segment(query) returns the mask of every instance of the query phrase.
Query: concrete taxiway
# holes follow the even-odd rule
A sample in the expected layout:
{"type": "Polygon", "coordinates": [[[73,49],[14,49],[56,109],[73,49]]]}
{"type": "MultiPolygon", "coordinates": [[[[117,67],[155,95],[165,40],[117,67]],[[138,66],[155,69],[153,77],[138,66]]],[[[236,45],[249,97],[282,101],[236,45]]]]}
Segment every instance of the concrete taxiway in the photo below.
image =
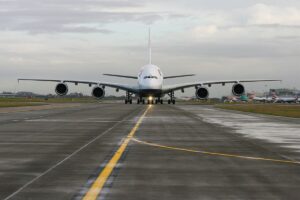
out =
{"type": "Polygon", "coordinates": [[[75,106],[61,107],[53,109],[0,113],[0,199],[32,200],[69,199],[105,199],[109,200],[124,199],[136,200],[145,199],[249,199],[297,199],[300,195],[300,153],[298,148],[300,144],[300,120],[232,112],[219,110],[210,106],[188,105],[153,105],[93,104],[81,104],[75,106]]]}

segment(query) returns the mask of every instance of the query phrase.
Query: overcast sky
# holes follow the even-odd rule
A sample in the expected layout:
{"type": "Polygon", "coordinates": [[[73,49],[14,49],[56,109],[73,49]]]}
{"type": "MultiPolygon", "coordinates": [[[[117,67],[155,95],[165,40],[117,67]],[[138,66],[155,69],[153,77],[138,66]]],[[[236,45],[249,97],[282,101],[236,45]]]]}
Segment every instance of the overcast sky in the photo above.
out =
{"type": "MultiPolygon", "coordinates": [[[[54,92],[55,84],[39,83],[23,83],[18,85],[16,79],[20,77],[25,78],[47,78],[93,80],[100,80],[125,83],[135,83],[135,81],[100,76],[104,73],[112,73],[136,75],[138,71],[147,61],[147,29],[150,24],[152,31],[153,53],[153,63],[159,66],[166,76],[185,73],[196,73],[197,77],[165,81],[169,83],[226,79],[275,78],[283,79],[284,83],[264,84],[247,84],[248,91],[253,90],[261,91],[273,87],[283,87],[300,88],[300,0],[228,0],[224,1],[216,0],[154,0],[150,1],[142,0],[6,0],[0,0],[0,91],[17,91],[24,90],[42,93],[54,92]]],[[[210,90],[213,96],[219,96],[230,92],[230,88],[214,87],[210,90]]],[[[79,91],[90,94],[90,89],[85,86],[75,87],[71,86],[71,91],[79,91]]],[[[195,92],[191,89],[188,94],[195,92]]]]}

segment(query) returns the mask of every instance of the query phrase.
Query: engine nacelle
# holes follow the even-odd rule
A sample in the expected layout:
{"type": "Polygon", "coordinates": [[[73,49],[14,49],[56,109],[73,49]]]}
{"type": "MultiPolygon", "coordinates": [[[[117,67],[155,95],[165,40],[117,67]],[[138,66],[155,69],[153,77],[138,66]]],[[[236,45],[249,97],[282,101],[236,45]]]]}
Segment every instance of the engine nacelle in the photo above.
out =
{"type": "Polygon", "coordinates": [[[92,96],[98,99],[100,99],[104,98],[105,94],[105,90],[101,87],[97,86],[93,88],[92,92],[92,96]]]}
{"type": "Polygon", "coordinates": [[[232,90],[233,95],[238,96],[242,96],[245,92],[245,88],[242,84],[238,83],[237,83],[233,85],[232,90]]]}
{"type": "Polygon", "coordinates": [[[196,89],[196,93],[195,94],[198,99],[207,99],[209,96],[209,92],[207,88],[204,87],[200,87],[196,89]]]}
{"type": "Polygon", "coordinates": [[[64,83],[58,83],[55,88],[55,91],[57,95],[62,96],[66,95],[68,92],[68,86],[64,83]]]}

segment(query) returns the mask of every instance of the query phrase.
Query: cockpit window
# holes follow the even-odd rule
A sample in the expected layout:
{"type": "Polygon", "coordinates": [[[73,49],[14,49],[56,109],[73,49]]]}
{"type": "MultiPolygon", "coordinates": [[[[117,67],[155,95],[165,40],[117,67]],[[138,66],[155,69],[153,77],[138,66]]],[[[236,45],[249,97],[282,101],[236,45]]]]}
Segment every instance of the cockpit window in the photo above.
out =
{"type": "Polygon", "coordinates": [[[144,79],[158,79],[157,76],[144,76],[144,79]]]}

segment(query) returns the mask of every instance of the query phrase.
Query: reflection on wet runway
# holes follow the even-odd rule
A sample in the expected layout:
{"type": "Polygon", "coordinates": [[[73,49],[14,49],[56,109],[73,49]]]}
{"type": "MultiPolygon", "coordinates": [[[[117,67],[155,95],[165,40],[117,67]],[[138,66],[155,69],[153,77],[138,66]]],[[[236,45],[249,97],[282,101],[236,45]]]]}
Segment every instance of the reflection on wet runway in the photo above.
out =
{"type": "Polygon", "coordinates": [[[232,128],[238,133],[245,135],[246,137],[262,139],[274,143],[279,144],[283,147],[287,147],[293,149],[298,152],[300,152],[300,119],[299,123],[295,123],[294,119],[289,122],[286,120],[280,120],[280,117],[272,117],[252,114],[242,113],[238,113],[227,111],[218,110],[213,108],[189,106],[180,107],[194,113],[208,123],[216,124],[231,128],[232,128]]]}

